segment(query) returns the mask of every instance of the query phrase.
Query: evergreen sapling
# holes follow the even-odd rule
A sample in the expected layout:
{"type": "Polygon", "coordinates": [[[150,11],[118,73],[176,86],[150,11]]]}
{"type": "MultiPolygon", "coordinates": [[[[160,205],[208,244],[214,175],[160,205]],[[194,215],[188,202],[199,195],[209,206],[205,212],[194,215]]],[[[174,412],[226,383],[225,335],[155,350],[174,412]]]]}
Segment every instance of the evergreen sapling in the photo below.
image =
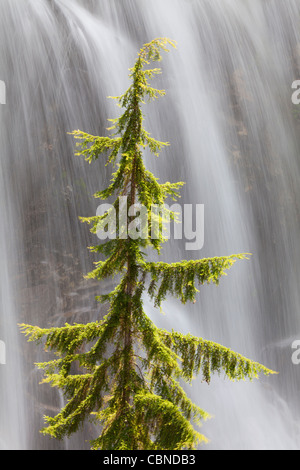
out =
{"type": "MultiPolygon", "coordinates": [[[[37,365],[45,372],[44,382],[62,390],[66,399],[66,404],[55,417],[45,417],[46,425],[42,432],[59,439],[78,431],[87,418],[91,418],[99,424],[99,436],[90,442],[93,449],[112,450],[170,450],[193,449],[207,440],[198,427],[209,415],[192,402],[181,385],[182,380],[188,383],[197,375],[209,384],[212,374],[222,372],[231,380],[252,379],[258,377],[259,373],[272,374],[271,370],[219,344],[188,334],[158,328],[144,311],[143,296],[148,294],[157,308],[172,294],[183,303],[196,301],[197,286],[211,283],[218,284],[220,279],[236,260],[248,258],[243,254],[171,263],[148,261],[145,251],[151,247],[159,253],[165,240],[160,230],[154,238],[154,222],[152,217],[148,222],[147,235],[143,237],[124,237],[124,226],[118,225],[115,237],[89,249],[104,258],[95,263],[95,268],[85,277],[101,281],[115,276],[120,280],[111,293],[98,296],[98,301],[107,303],[109,307],[104,319],[86,324],[66,324],[62,327],[42,328],[21,324],[22,331],[29,336],[29,341],[44,342],[45,349],[56,352],[57,358],[37,365]],[[74,373],[75,362],[80,370],[74,373]]],[[[142,151],[147,147],[156,156],[168,143],[157,141],[143,128],[142,104],[163,95],[165,91],[152,88],[148,81],[161,72],[159,68],[146,68],[151,62],[161,60],[161,52],[175,46],[174,42],[166,38],[158,38],[143,46],[130,73],[131,85],[123,95],[115,98],[124,112],[112,124],[110,137],[94,136],[78,130],[71,133],[77,141],[78,154],[91,164],[102,155],[106,156],[106,163],[116,165],[109,187],[94,195],[103,200],[115,196],[113,208],[119,215],[121,198],[126,201],[128,209],[136,204],[143,204],[150,213],[153,205],[163,206],[168,197],[176,199],[183,183],[159,183],[153,174],[145,168],[142,151]]],[[[81,219],[91,225],[92,234],[107,225],[110,216],[109,211],[102,215],[81,219]]],[[[132,217],[128,216],[126,223],[132,223],[132,217]]],[[[158,222],[163,223],[163,217],[160,213],[158,222]]]]}

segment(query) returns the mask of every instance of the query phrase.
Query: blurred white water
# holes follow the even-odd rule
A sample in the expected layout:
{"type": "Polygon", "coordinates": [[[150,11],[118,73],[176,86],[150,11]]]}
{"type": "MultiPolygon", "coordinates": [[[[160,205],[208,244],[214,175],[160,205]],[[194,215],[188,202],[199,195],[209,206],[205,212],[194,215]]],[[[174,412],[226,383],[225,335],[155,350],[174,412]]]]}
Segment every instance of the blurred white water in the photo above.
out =
{"type": "Polygon", "coordinates": [[[62,399],[38,384],[40,376],[33,368],[33,363],[45,357],[20,337],[17,322],[43,325],[62,324],[66,321],[85,321],[99,315],[88,286],[82,284],[81,277],[90,267],[88,228],[78,224],[78,216],[95,214],[97,204],[90,196],[104,184],[108,175],[101,162],[90,167],[74,157],[74,144],[67,132],[77,129],[104,135],[107,117],[114,117],[119,110],[107,96],[121,94],[128,86],[128,72],[142,44],[158,36],[167,36],[177,41],[178,49],[163,57],[160,85],[167,90],[167,96],[145,108],[147,129],[157,138],[172,143],[159,159],[147,159],[148,166],[163,180],[186,180],[182,202],[205,204],[205,244],[200,252],[186,252],[183,245],[170,243],[164,250],[165,259],[198,258],[244,252],[252,252],[250,261],[238,261],[218,287],[202,286],[197,304],[187,309],[170,300],[164,307],[165,317],[158,312],[150,312],[163,326],[192,333],[221,343],[278,371],[279,375],[253,382],[234,384],[216,376],[210,386],[197,382],[190,390],[192,399],[215,417],[203,425],[203,433],[212,440],[206,449],[299,449],[299,367],[291,363],[291,341],[300,338],[299,257],[299,111],[291,102],[292,83],[300,75],[300,2],[296,0],[277,1],[251,0],[138,0],[2,0],[0,7],[0,79],[6,82],[6,104],[0,107],[0,137],[1,149],[0,172],[0,239],[1,281],[0,339],[7,344],[7,364],[0,366],[0,448],[84,448],[92,430],[87,427],[81,435],[62,445],[39,436],[43,414],[57,410],[62,399]]]}

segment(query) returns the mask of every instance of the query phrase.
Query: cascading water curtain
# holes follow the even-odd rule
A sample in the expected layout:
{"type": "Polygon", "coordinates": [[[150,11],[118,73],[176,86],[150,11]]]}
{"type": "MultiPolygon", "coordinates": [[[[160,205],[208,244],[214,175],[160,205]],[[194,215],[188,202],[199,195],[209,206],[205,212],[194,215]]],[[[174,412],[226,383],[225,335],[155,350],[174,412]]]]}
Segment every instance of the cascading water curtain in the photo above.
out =
{"type": "Polygon", "coordinates": [[[195,382],[190,397],[215,417],[204,425],[203,433],[211,439],[206,449],[299,449],[299,407],[300,367],[292,358],[294,341],[300,340],[299,263],[300,259],[299,106],[292,102],[292,83],[300,77],[300,1],[293,0],[137,0],[2,0],[0,6],[0,79],[6,86],[6,104],[0,104],[0,267],[0,340],[6,344],[6,364],[0,364],[0,448],[67,449],[86,449],[94,431],[88,423],[82,433],[60,443],[39,435],[43,414],[55,413],[62,404],[62,397],[40,383],[41,376],[32,364],[45,359],[45,355],[20,337],[17,324],[21,322],[47,326],[90,321],[102,314],[94,298],[100,288],[82,279],[93,261],[86,247],[91,244],[89,229],[79,223],[78,217],[96,214],[97,207],[92,196],[108,178],[101,161],[92,168],[74,157],[74,141],[68,133],[77,128],[96,135],[104,135],[108,117],[115,117],[119,111],[107,96],[121,94],[128,86],[128,70],[142,45],[156,37],[166,36],[177,41],[178,49],[163,60],[161,86],[167,93],[163,99],[147,108],[147,127],[155,137],[171,144],[158,161],[149,160],[148,165],[161,180],[186,181],[182,202],[205,205],[204,246],[200,250],[187,252],[183,243],[170,243],[171,248],[163,251],[164,259],[197,258],[252,252],[251,260],[237,264],[220,286],[203,288],[197,303],[184,315],[176,304],[165,303],[166,316],[151,310],[151,314],[168,329],[175,327],[223,344],[278,371],[278,376],[251,383],[231,384],[217,377],[210,385],[195,382]]]}

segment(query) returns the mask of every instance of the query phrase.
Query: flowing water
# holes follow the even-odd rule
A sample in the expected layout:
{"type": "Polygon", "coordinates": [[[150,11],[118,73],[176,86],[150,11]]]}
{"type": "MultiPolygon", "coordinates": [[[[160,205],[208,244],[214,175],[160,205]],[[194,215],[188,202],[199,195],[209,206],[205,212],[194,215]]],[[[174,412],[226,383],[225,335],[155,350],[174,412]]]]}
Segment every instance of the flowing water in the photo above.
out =
{"type": "Polygon", "coordinates": [[[292,342],[300,338],[300,301],[299,297],[300,171],[299,107],[291,102],[292,82],[300,77],[300,0],[292,0],[60,0],[2,0],[0,6],[0,79],[6,83],[6,104],[0,104],[0,266],[0,339],[6,346],[6,363],[0,365],[0,449],[83,449],[94,432],[87,424],[82,434],[59,443],[39,435],[43,415],[57,411],[63,402],[60,395],[39,383],[41,375],[33,366],[34,362],[48,359],[46,355],[20,335],[17,324],[22,322],[46,326],[75,321],[90,321],[102,314],[93,299],[98,286],[84,281],[82,275],[90,269],[92,261],[86,246],[95,241],[84,226],[78,222],[78,216],[95,215],[97,206],[91,195],[106,183],[109,171],[99,162],[90,166],[74,157],[74,142],[68,132],[79,129],[98,135],[104,135],[107,117],[116,117],[118,110],[107,96],[121,94],[128,87],[128,73],[142,44],[162,35],[177,40],[178,48],[163,58],[163,74],[159,80],[168,95],[145,108],[147,128],[157,138],[172,143],[159,159],[147,158],[148,166],[163,180],[185,180],[182,202],[205,205],[205,243],[199,252],[186,251],[183,242],[164,249],[165,259],[198,258],[244,252],[252,253],[250,260],[238,262],[218,286],[204,286],[195,305],[187,309],[170,300],[164,307],[166,315],[148,310],[163,326],[193,333],[221,343],[278,371],[279,375],[253,382],[231,383],[217,376],[209,386],[198,381],[188,391],[193,399],[214,417],[203,425],[203,433],[211,440],[205,449],[300,449],[299,410],[300,366],[292,363],[292,342]]]}

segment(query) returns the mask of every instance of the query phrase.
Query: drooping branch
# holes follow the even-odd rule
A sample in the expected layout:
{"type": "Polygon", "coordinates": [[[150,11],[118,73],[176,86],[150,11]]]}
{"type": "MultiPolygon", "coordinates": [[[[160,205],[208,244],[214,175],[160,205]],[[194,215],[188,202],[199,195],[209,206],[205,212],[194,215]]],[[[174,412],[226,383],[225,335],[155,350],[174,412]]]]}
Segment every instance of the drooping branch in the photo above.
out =
{"type": "Polygon", "coordinates": [[[148,289],[148,293],[154,301],[154,305],[159,307],[169,294],[178,298],[184,304],[188,301],[194,302],[196,299],[196,295],[199,291],[196,286],[212,283],[218,285],[222,276],[226,275],[226,271],[239,259],[248,259],[251,254],[237,254],[228,256],[208,258],[199,260],[182,261],[174,263],[154,262],[145,262],[142,266],[142,272],[148,273],[150,277],[150,281],[148,289]]]}

